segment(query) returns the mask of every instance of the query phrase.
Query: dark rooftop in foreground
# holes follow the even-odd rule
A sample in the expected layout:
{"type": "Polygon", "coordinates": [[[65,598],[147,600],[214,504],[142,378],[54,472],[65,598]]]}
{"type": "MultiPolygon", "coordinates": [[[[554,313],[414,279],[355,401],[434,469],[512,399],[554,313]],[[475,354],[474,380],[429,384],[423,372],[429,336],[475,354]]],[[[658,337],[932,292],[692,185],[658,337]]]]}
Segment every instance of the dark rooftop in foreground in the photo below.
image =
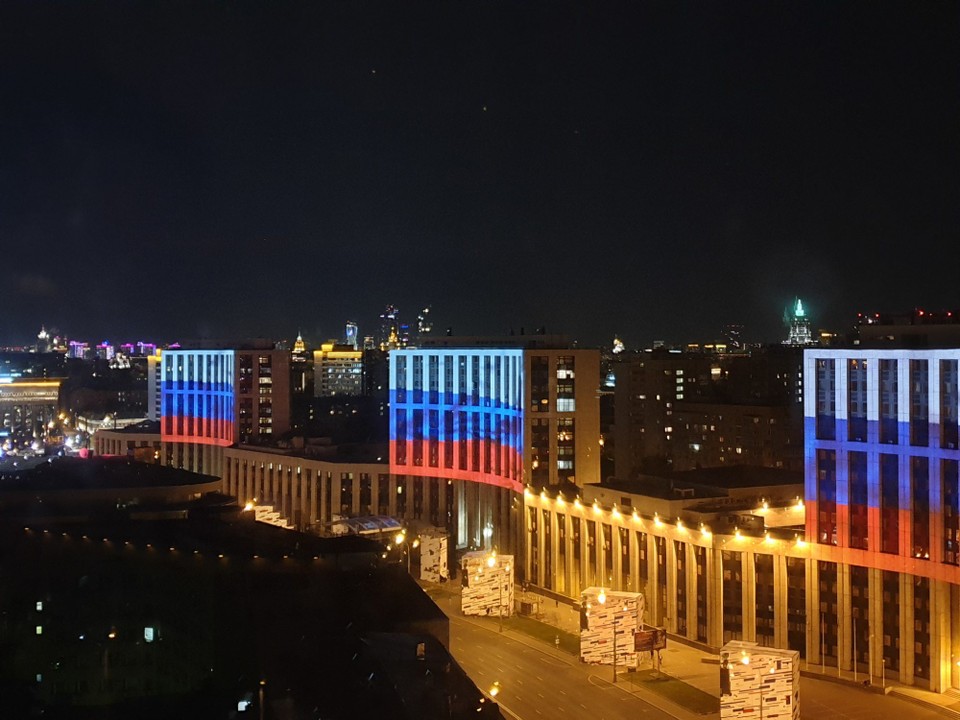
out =
{"type": "Polygon", "coordinates": [[[37,490],[91,490],[165,487],[208,484],[214,479],[209,476],[164,466],[139,462],[125,457],[55,457],[23,470],[6,471],[0,475],[0,495],[6,491],[37,490]]]}

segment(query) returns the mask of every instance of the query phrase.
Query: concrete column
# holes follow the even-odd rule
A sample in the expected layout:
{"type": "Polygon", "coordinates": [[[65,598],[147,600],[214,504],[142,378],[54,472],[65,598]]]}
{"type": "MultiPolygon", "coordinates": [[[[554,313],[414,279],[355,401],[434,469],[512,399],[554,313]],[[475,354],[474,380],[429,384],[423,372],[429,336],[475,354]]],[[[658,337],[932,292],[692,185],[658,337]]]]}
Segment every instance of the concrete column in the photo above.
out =
{"type": "Polygon", "coordinates": [[[905,573],[899,573],[900,656],[900,682],[912,686],[914,677],[914,594],[913,577],[905,573]]]}
{"type": "Polygon", "coordinates": [[[941,693],[950,688],[952,672],[955,662],[952,655],[951,626],[950,585],[945,582],[931,579],[929,583],[930,593],[930,662],[930,689],[941,693]]]}
{"type": "Polygon", "coordinates": [[[590,563],[589,552],[589,546],[587,541],[588,529],[587,520],[581,517],[580,550],[579,582],[580,586],[577,590],[578,595],[582,590],[591,585],[591,576],[589,572],[590,563]]]}
{"type": "MultiPolygon", "coordinates": [[[[333,475],[330,488],[330,506],[332,515],[339,515],[341,512],[341,505],[342,489],[341,480],[339,474],[335,472],[333,475]]],[[[408,508],[412,497],[407,498],[408,508]]]]}
{"type": "Polygon", "coordinates": [[[317,481],[319,485],[319,501],[317,513],[318,522],[322,523],[326,523],[330,521],[330,517],[327,515],[326,510],[329,490],[326,478],[326,472],[317,471],[317,481]]]}
{"type": "MultiPolygon", "coordinates": [[[[352,491],[351,498],[351,514],[355,517],[360,515],[360,504],[361,484],[360,473],[353,473],[354,476],[351,482],[352,491]]],[[[425,504],[429,503],[429,493],[425,492],[428,488],[424,487],[425,495],[425,504]]],[[[423,482],[426,486],[426,481],[423,482]]]]}
{"type": "Polygon", "coordinates": [[[538,530],[536,539],[539,559],[536,577],[532,581],[542,588],[544,586],[546,567],[546,532],[542,508],[539,504],[536,509],[537,517],[537,526],[538,530]]]}
{"type": "Polygon", "coordinates": [[[951,687],[956,688],[960,687],[960,653],[960,586],[949,584],[949,599],[950,607],[954,609],[951,612],[949,629],[951,646],[951,687]]]}
{"type": "MultiPolygon", "coordinates": [[[[392,474],[388,478],[388,484],[389,488],[388,495],[388,515],[395,518],[397,515],[397,476],[392,474]]],[[[451,538],[451,543],[456,544],[456,538],[451,538]]]]}
{"type": "MultiPolygon", "coordinates": [[[[564,525],[564,566],[563,585],[562,592],[569,597],[578,597],[580,590],[575,581],[576,573],[574,569],[574,560],[572,530],[572,521],[570,512],[566,512],[563,519],[564,525]]],[[[566,508],[570,509],[569,504],[566,508]]]]}
{"type": "Polygon", "coordinates": [[[751,551],[743,551],[741,555],[742,591],[742,636],[744,641],[756,642],[756,580],[755,553],[751,551]]]}

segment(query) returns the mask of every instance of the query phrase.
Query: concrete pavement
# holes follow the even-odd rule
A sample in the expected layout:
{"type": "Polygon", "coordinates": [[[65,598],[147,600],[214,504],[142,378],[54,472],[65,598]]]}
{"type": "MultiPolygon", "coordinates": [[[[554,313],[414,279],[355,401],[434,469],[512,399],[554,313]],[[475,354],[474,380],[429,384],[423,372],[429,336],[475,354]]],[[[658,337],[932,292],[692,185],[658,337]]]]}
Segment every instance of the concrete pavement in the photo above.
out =
{"type": "MultiPolygon", "coordinates": [[[[871,720],[877,717],[897,717],[903,720],[931,720],[935,718],[954,717],[960,720],[960,694],[944,695],[891,683],[891,694],[885,695],[865,689],[851,677],[820,678],[820,665],[803,670],[800,692],[802,717],[806,720],[871,720]]],[[[612,685],[612,668],[582,665],[576,656],[557,650],[541,641],[506,628],[503,634],[513,641],[550,656],[554,660],[578,667],[583,671],[583,682],[605,684],[617,695],[631,695],[643,701],[645,708],[641,717],[657,717],[646,713],[654,709],[664,716],[678,720],[717,720],[719,713],[697,714],[640,685],[629,682],[631,673],[621,674],[621,682],[612,685]]],[[[704,693],[719,698],[719,673],[716,656],[671,638],[662,654],[662,672],[704,693]]],[[[571,634],[579,635],[579,611],[567,604],[529,592],[517,592],[517,600],[536,605],[535,619],[571,634]]],[[[459,607],[459,583],[436,585],[422,583],[451,619],[453,632],[454,619],[474,624],[477,628],[498,634],[496,622],[462,617],[459,607]]],[[[582,717],[597,720],[598,714],[585,712],[580,716],[576,711],[579,703],[570,697],[572,704],[563,717],[582,717]]],[[[531,715],[517,715],[525,720],[542,715],[534,708],[531,715]]],[[[482,689],[486,677],[473,677],[482,689]]],[[[836,674],[836,669],[826,668],[826,675],[836,674]]],[[[576,693],[575,687],[564,692],[576,693]]],[[[505,707],[512,709],[504,697],[505,707]]],[[[468,672],[468,666],[458,657],[468,672]]]]}

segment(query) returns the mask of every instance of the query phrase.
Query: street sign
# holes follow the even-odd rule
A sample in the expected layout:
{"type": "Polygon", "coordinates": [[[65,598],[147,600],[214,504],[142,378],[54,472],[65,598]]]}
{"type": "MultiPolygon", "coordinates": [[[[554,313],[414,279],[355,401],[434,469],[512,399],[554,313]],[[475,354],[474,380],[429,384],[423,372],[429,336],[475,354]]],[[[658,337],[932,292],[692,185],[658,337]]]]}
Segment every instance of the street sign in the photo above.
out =
{"type": "Polygon", "coordinates": [[[643,625],[642,629],[635,632],[634,639],[634,652],[651,652],[655,650],[660,650],[666,647],[666,629],[647,625],[643,625]]]}

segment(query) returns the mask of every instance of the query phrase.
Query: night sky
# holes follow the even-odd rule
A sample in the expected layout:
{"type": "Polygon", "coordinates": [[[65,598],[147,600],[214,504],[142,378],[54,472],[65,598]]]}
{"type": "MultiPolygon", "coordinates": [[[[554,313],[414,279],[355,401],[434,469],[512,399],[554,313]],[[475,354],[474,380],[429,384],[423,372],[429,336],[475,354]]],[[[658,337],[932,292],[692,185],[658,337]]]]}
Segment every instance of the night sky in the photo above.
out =
{"type": "Polygon", "coordinates": [[[0,16],[0,344],[28,340],[45,323],[79,338],[123,340],[242,336],[292,337],[299,327],[311,342],[338,335],[349,318],[370,334],[383,305],[394,302],[408,319],[430,302],[438,325],[464,335],[545,326],[593,345],[620,333],[631,343],[715,338],[726,322],[744,323],[747,339],[780,339],[782,310],[796,294],[805,299],[818,327],[847,328],[858,310],[960,307],[960,16],[953,2],[544,2],[309,2],[2,3],[0,16]]]}

